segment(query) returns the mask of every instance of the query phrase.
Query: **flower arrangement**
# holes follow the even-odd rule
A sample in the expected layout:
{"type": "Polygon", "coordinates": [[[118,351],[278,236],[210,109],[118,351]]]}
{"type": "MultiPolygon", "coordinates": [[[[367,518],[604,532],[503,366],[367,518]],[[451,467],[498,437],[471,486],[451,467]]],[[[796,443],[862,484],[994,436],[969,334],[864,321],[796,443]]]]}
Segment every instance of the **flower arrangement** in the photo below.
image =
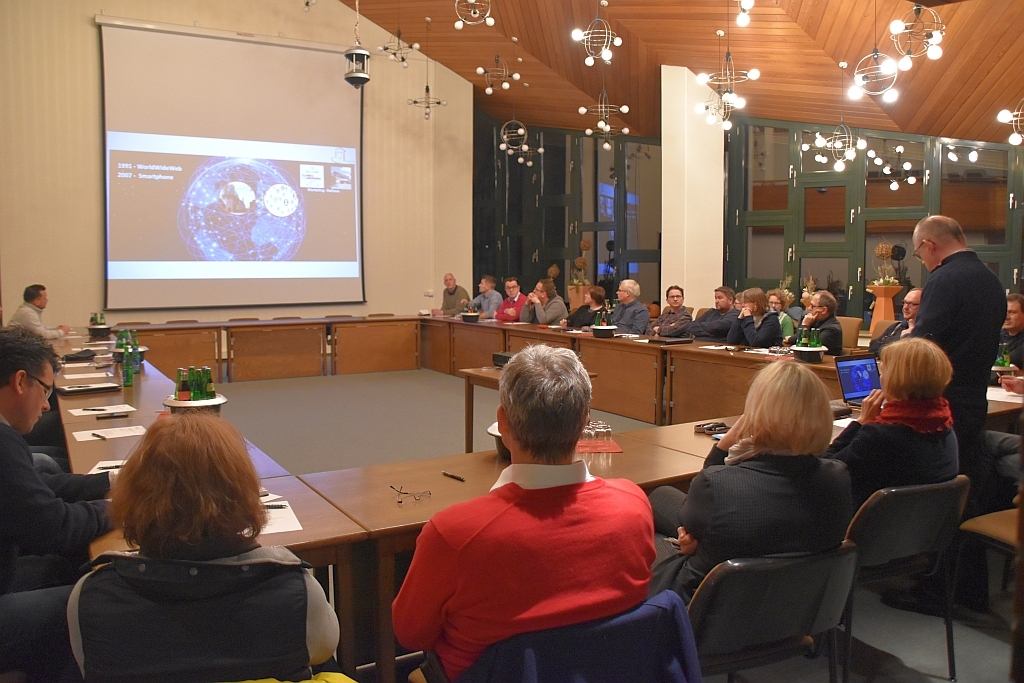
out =
{"type": "Polygon", "coordinates": [[[552,264],[547,270],[547,274],[550,279],[555,279],[560,275],[561,271],[557,264],[552,264]]]}
{"type": "MultiPolygon", "coordinates": [[[[587,286],[591,284],[587,276],[588,261],[585,255],[582,255],[574,259],[570,280],[570,285],[575,286],[587,286]]],[[[580,249],[584,254],[590,250],[593,246],[592,240],[584,238],[580,243],[580,249]]]]}
{"type": "MultiPolygon", "coordinates": [[[[898,286],[900,282],[895,266],[890,262],[894,260],[894,247],[886,242],[880,242],[875,249],[875,257],[883,262],[874,268],[878,277],[870,284],[878,286],[898,286]]],[[[906,250],[901,247],[897,247],[905,258],[906,250]]]]}
{"type": "Polygon", "coordinates": [[[792,275],[788,275],[779,281],[779,288],[787,298],[787,307],[795,301],[795,296],[789,288],[792,284],[793,279],[792,275]]]}

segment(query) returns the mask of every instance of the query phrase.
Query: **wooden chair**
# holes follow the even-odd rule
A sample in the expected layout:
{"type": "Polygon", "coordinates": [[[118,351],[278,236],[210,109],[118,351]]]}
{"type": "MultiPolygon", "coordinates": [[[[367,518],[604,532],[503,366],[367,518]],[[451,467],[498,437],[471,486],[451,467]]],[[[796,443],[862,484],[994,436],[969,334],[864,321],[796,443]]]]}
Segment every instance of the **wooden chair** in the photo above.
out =
{"type": "Polygon", "coordinates": [[[863,323],[862,319],[854,317],[840,316],[836,316],[842,327],[843,337],[842,347],[846,350],[856,351],[858,348],[858,340],[860,328],[863,323]]]}
{"type": "MultiPolygon", "coordinates": [[[[956,678],[952,622],[952,559],[944,555],[955,538],[970,488],[970,480],[962,474],[954,479],[944,483],[882,489],[872,494],[855,515],[848,528],[846,538],[856,544],[858,551],[857,584],[867,584],[896,577],[917,575],[933,572],[941,568],[944,572],[945,618],[949,681],[956,678]]],[[[854,588],[850,590],[844,619],[846,635],[843,683],[848,683],[852,645],[852,620],[854,588]]]]}
{"type": "Polygon", "coordinates": [[[656,318],[661,315],[662,309],[659,305],[652,303],[646,305],[647,306],[652,320],[656,318]]]}
{"type": "Polygon", "coordinates": [[[275,320],[302,320],[301,316],[277,316],[272,319],[275,320]]]}
{"type": "Polygon", "coordinates": [[[693,315],[694,308],[691,306],[685,306],[684,308],[691,314],[691,318],[693,315]]]}
{"type": "Polygon", "coordinates": [[[1005,559],[1003,571],[1001,591],[1006,591],[1012,568],[1012,561],[1016,557],[1019,540],[1017,521],[1018,511],[1015,507],[972,518],[960,525],[960,534],[973,536],[989,547],[1004,555],[1005,559]]]}
{"type": "Polygon", "coordinates": [[[895,320],[879,320],[876,325],[874,333],[871,336],[872,341],[878,338],[890,327],[898,321],[895,320]]]}
{"type": "Polygon", "coordinates": [[[233,322],[254,321],[258,321],[261,319],[257,317],[242,317],[238,318],[229,318],[227,322],[233,322]]]}
{"type": "Polygon", "coordinates": [[[708,307],[704,307],[697,309],[696,315],[693,315],[693,318],[696,319],[702,316],[703,314],[709,310],[709,308],[708,307]]]}
{"type": "Polygon", "coordinates": [[[836,633],[856,574],[857,549],[853,543],[845,540],[841,546],[821,553],[796,556],[728,560],[714,567],[700,584],[688,607],[703,676],[727,673],[729,682],[734,682],[734,672],[816,652],[814,636],[824,637],[827,647],[830,683],[837,682],[837,652],[836,633]]]}
{"type": "Polygon", "coordinates": [[[367,316],[368,318],[389,317],[393,317],[396,315],[393,313],[372,313],[367,316]]]}

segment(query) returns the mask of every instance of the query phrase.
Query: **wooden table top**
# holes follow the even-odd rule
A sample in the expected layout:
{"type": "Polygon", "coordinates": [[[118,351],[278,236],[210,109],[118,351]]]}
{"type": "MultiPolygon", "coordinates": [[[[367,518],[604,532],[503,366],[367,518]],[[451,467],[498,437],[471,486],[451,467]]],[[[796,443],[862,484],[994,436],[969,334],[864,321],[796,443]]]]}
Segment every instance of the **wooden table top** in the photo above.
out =
{"type": "MultiPolygon", "coordinates": [[[[138,410],[129,413],[128,419],[133,420],[132,424],[151,424],[158,414],[166,409],[163,405],[164,399],[173,394],[176,387],[174,382],[166,377],[147,362],[143,364],[143,371],[138,374],[133,387],[109,392],[75,395],[58,395],[63,424],[94,423],[99,428],[116,421],[106,420],[96,420],[95,416],[74,416],[68,410],[122,404],[131,405],[138,410]]],[[[63,373],[55,378],[56,387],[102,381],[120,382],[120,375],[116,374],[107,379],[88,379],[82,380],[68,379],[63,373]]],[[[85,373],[93,371],[89,368],[72,368],[72,372],[85,373]]]]}

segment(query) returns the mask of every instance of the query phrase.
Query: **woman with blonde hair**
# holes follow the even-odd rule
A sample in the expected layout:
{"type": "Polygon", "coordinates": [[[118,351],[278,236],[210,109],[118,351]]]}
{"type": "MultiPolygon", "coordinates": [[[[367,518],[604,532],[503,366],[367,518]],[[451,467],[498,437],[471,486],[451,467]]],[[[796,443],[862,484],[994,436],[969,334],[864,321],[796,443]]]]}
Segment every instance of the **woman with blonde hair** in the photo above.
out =
{"type": "Polygon", "coordinates": [[[714,566],[726,560],[795,552],[819,552],[841,544],[853,512],[849,476],[843,463],[819,459],[818,454],[827,447],[833,427],[828,391],[810,368],[792,361],[775,361],[758,372],[748,393],[744,413],[708,456],[703,470],[693,479],[687,494],[672,487],[659,487],[649,495],[654,514],[657,556],[650,586],[650,595],[672,587],[688,602],[704,577],[714,566]]]}
{"type": "Polygon", "coordinates": [[[751,288],[742,292],[742,304],[738,318],[734,320],[727,337],[727,344],[740,344],[754,347],[767,348],[773,346],[781,346],[783,338],[778,312],[769,307],[768,299],[763,291],[759,288],[751,288]]]}
{"type": "Polygon", "coordinates": [[[845,462],[850,473],[855,504],[859,506],[876,490],[889,487],[937,483],[950,480],[958,474],[958,443],[952,428],[953,420],[948,403],[943,394],[952,377],[952,366],[942,348],[927,339],[911,337],[893,342],[882,349],[880,366],[881,390],[874,390],[863,401],[860,414],[835,440],[822,457],[845,462]]]}
{"type": "Polygon", "coordinates": [[[148,430],[138,448],[125,463],[113,487],[108,511],[113,525],[138,552],[106,552],[93,561],[94,570],[77,582],[67,607],[73,652],[86,681],[148,680],[158,673],[161,682],[228,681],[255,679],[305,680],[311,678],[311,666],[330,659],[339,641],[339,625],[322,589],[300,559],[282,547],[260,547],[256,540],[266,523],[266,511],[260,499],[260,482],[241,435],[226,422],[208,415],[184,414],[158,420],[148,430]]]}

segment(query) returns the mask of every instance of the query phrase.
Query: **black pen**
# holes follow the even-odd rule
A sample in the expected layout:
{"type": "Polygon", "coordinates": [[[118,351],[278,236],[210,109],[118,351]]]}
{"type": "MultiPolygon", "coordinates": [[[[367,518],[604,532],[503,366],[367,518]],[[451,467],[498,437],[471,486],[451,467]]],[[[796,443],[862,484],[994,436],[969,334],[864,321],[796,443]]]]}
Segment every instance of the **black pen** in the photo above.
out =
{"type": "Polygon", "coordinates": [[[109,466],[100,466],[95,469],[99,470],[114,470],[119,469],[123,466],[121,465],[113,465],[109,466]]]}
{"type": "Polygon", "coordinates": [[[128,418],[128,413],[107,413],[102,415],[99,415],[95,418],[98,420],[124,418],[128,418]]]}
{"type": "Polygon", "coordinates": [[[462,482],[466,481],[464,477],[446,471],[442,471],[442,475],[456,480],[462,482]]]}
{"type": "Polygon", "coordinates": [[[265,504],[262,506],[266,509],[288,509],[288,504],[265,504]]]}
{"type": "Polygon", "coordinates": [[[106,436],[96,432],[92,432],[91,435],[101,440],[107,440],[106,436]]]}
{"type": "Polygon", "coordinates": [[[101,407],[97,408],[87,408],[89,407],[81,409],[84,411],[99,412],[105,412],[106,408],[101,407]]]}

